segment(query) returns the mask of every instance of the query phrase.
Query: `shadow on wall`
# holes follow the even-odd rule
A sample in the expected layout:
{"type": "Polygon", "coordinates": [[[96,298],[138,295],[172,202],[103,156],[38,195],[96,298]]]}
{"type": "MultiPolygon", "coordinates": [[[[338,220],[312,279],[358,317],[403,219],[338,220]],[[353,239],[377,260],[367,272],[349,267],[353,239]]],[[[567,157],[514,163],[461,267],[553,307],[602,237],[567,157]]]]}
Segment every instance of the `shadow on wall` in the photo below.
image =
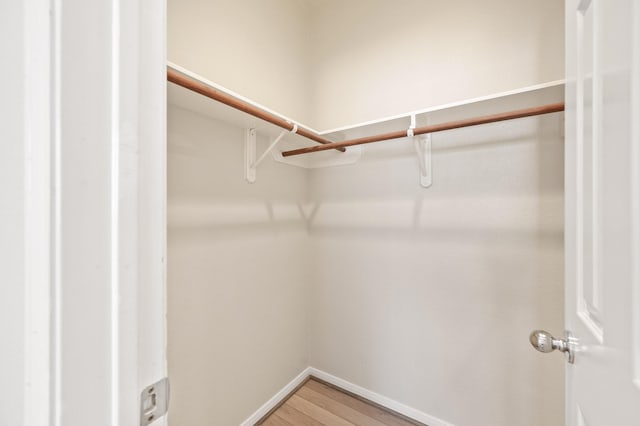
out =
{"type": "Polygon", "coordinates": [[[531,349],[527,339],[529,331],[542,326],[554,329],[562,326],[563,178],[563,142],[560,134],[561,114],[494,124],[434,135],[433,167],[434,185],[427,189],[419,187],[416,161],[409,141],[386,144],[371,144],[359,165],[311,172],[308,226],[313,246],[312,365],[455,424],[496,425],[525,425],[558,424],[562,421],[562,359],[547,360],[531,349]]]}
{"type": "MultiPolygon", "coordinates": [[[[273,331],[285,329],[301,316],[306,318],[286,352],[304,350],[311,365],[403,403],[458,424],[507,425],[530,419],[530,425],[556,424],[561,417],[561,358],[556,364],[532,351],[527,340],[529,330],[540,327],[553,329],[561,323],[563,169],[559,116],[547,116],[494,124],[433,135],[434,185],[426,190],[418,185],[418,166],[409,140],[369,145],[358,165],[305,171],[269,161],[260,168],[258,183],[251,185],[243,181],[242,131],[176,108],[168,118],[179,121],[170,135],[169,236],[173,255],[183,253],[185,265],[169,268],[176,284],[174,302],[179,297],[185,298],[182,315],[194,316],[193,302],[205,305],[192,323],[221,328],[205,332],[226,336],[228,323],[244,326],[240,332],[227,335],[229,340],[241,338],[253,345],[250,335],[271,342],[273,331]],[[278,301],[293,290],[297,292],[285,309],[263,303],[269,296],[278,301]],[[187,285],[212,292],[210,299],[185,291],[187,285]],[[237,314],[238,299],[255,309],[237,314]],[[281,275],[298,266],[294,277],[281,275]],[[253,254],[251,268],[244,263],[253,254]],[[305,338],[309,347],[298,346],[305,338]]],[[[286,378],[293,375],[278,350],[266,357],[264,348],[259,357],[266,372],[280,361],[286,378]]],[[[275,380],[245,405],[257,406],[284,384],[275,380]]],[[[232,383],[237,380],[226,364],[216,372],[232,383]]],[[[231,363],[239,355],[225,352],[231,363]]]]}
{"type": "MultiPolygon", "coordinates": [[[[226,189],[218,183],[216,193],[207,190],[203,179],[191,179],[204,188],[179,192],[170,198],[168,216],[169,230],[185,232],[239,233],[272,232],[303,227],[313,235],[357,236],[367,238],[392,235],[402,238],[418,238],[434,235],[441,239],[458,240],[484,238],[497,242],[502,240],[512,242],[535,235],[542,242],[559,243],[563,237],[563,223],[557,207],[563,203],[562,180],[558,186],[558,169],[562,171],[562,142],[557,135],[558,117],[542,117],[519,122],[486,124],[482,129],[460,129],[454,132],[434,135],[433,144],[434,185],[426,190],[418,185],[418,168],[410,140],[370,145],[360,165],[311,170],[309,198],[306,202],[297,197],[273,195],[273,169],[290,167],[282,164],[266,163],[258,184],[248,184],[240,177],[242,160],[219,162],[207,168],[209,172],[224,175],[227,181],[226,189]],[[536,160],[523,163],[517,159],[527,156],[536,160]],[[264,185],[270,185],[270,191],[263,191],[264,185]],[[227,179],[230,174],[236,175],[234,180],[227,179]],[[212,166],[223,170],[212,171],[212,166]]],[[[177,145],[172,148],[176,154],[190,155],[189,147],[177,145]]]]}
{"type": "Polygon", "coordinates": [[[540,243],[562,243],[563,237],[562,222],[541,229],[537,228],[540,217],[539,212],[547,212],[563,202],[561,195],[544,200],[521,196],[496,198],[480,197],[473,199],[448,198],[377,200],[302,203],[269,201],[250,203],[193,203],[173,201],[169,208],[169,231],[202,232],[236,235],[244,233],[275,232],[305,228],[312,235],[323,235],[350,238],[376,238],[388,236],[399,238],[424,238],[432,235],[440,240],[456,241],[486,239],[495,243],[501,242],[514,243],[523,238],[537,237],[540,243]]]}

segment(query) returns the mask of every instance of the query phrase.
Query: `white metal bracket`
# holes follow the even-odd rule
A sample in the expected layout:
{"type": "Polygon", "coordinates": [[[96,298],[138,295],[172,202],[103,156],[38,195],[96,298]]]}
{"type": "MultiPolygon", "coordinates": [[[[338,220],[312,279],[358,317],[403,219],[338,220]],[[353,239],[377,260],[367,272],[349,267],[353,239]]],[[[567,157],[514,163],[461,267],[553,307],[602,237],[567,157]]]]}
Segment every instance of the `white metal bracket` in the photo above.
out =
{"type": "Polygon", "coordinates": [[[277,145],[287,133],[296,133],[298,129],[297,124],[293,124],[293,128],[290,130],[283,130],[273,141],[261,156],[256,161],[256,129],[247,129],[245,135],[245,179],[250,183],[254,183],[256,180],[256,172],[257,168],[265,159],[270,152],[272,152],[277,145]]]}
{"type": "Polygon", "coordinates": [[[256,178],[256,171],[255,167],[250,167],[255,163],[256,153],[256,129],[246,129],[245,134],[245,179],[251,183],[255,182],[256,178]]]}
{"type": "Polygon", "coordinates": [[[420,178],[420,185],[428,189],[432,184],[432,176],[431,153],[431,134],[427,134],[419,137],[414,137],[413,140],[419,164],[420,178]]]}
{"type": "Polygon", "coordinates": [[[416,127],[416,116],[415,114],[411,114],[410,118],[411,120],[409,129],[407,131],[407,137],[414,137],[414,131],[416,127]]]}

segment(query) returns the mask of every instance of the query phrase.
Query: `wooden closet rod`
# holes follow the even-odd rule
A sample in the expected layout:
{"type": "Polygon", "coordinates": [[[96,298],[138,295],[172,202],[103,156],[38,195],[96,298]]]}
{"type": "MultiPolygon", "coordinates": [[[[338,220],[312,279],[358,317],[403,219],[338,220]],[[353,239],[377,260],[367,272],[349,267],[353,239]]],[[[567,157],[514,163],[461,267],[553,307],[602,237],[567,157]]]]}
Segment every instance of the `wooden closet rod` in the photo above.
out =
{"type": "MultiPolygon", "coordinates": [[[[492,115],[461,120],[415,128],[414,135],[426,134],[489,123],[520,118],[564,111],[564,103],[555,103],[542,106],[513,111],[492,115]]],[[[318,146],[303,148],[282,152],[282,155],[285,157],[321,151],[331,149],[344,148],[350,146],[364,144],[407,137],[407,130],[399,131],[338,142],[318,146]]]]}
{"type": "MultiPolygon", "coordinates": [[[[168,67],[167,70],[167,77],[168,81],[209,98],[273,124],[281,128],[291,131],[295,128],[293,124],[275,115],[225,93],[220,91],[197,80],[168,67]]],[[[299,126],[296,133],[301,136],[305,137],[321,144],[332,144],[332,141],[324,138],[306,129],[299,126]]],[[[344,152],[347,149],[338,147],[334,149],[344,152]]]]}

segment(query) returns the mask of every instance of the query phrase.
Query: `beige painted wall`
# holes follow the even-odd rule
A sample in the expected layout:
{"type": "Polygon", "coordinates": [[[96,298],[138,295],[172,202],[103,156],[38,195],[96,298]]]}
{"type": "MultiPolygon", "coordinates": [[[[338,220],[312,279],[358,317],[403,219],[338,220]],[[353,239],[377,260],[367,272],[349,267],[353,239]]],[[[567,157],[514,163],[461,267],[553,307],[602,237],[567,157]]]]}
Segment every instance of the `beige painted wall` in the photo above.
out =
{"type": "Polygon", "coordinates": [[[309,23],[307,2],[298,0],[168,0],[168,60],[188,69],[291,118],[306,123],[311,123],[309,98],[311,89],[308,56],[309,23]]]}
{"type": "MultiPolygon", "coordinates": [[[[360,165],[305,171],[266,161],[254,186],[242,179],[242,130],[173,107],[169,108],[169,359],[173,387],[172,424],[205,424],[203,406],[210,407],[218,424],[235,424],[255,410],[308,364],[458,425],[561,424],[563,414],[562,357],[541,357],[528,346],[528,333],[535,328],[562,331],[562,149],[559,118],[551,116],[452,132],[435,137],[434,186],[426,190],[417,185],[417,167],[409,144],[368,145],[360,165]],[[320,205],[316,218],[305,226],[296,204],[307,202],[320,205]]],[[[562,5],[554,1],[435,2],[362,0],[201,2],[169,0],[169,59],[293,118],[321,128],[332,127],[562,78],[562,5]],[[282,41],[283,50],[271,51],[273,41],[282,41]],[[408,21],[411,16],[425,17],[420,25],[408,21]],[[384,26],[364,23],[387,19],[384,26]]]]}
{"type": "Polygon", "coordinates": [[[202,406],[209,407],[216,424],[238,424],[309,364],[459,426],[469,424],[483,426],[561,424],[563,420],[563,357],[539,355],[528,345],[528,332],[539,327],[559,334],[563,327],[563,144],[560,134],[561,114],[464,129],[434,136],[434,185],[428,189],[420,188],[414,153],[409,141],[369,145],[358,165],[305,171],[268,161],[261,166],[257,184],[248,185],[242,177],[242,130],[170,105],[169,112],[169,367],[172,380],[172,424],[208,424],[202,406]],[[300,213],[301,207],[318,211],[307,224],[300,213]]]}
{"type": "Polygon", "coordinates": [[[564,78],[564,3],[556,0],[531,1],[527,0],[458,0],[448,1],[426,0],[324,0],[311,2],[311,52],[313,125],[323,130],[381,118],[423,108],[515,89],[564,78]]]}
{"type": "Polygon", "coordinates": [[[169,60],[294,119],[322,130],[378,119],[423,108],[557,80],[564,78],[564,4],[555,0],[489,0],[480,2],[472,0],[439,1],[431,0],[328,0],[314,1],[292,0],[168,0],[168,56],[169,60]]]}
{"type": "MultiPolygon", "coordinates": [[[[171,378],[172,396],[170,419],[172,425],[238,425],[298,374],[308,365],[306,340],[309,269],[306,265],[308,239],[298,206],[304,202],[308,176],[304,170],[266,162],[261,166],[259,180],[251,186],[243,178],[243,130],[169,105],[168,114],[168,296],[169,374],[171,378]]],[[[266,141],[260,140],[259,150],[265,149],[266,141]]]]}
{"type": "Polygon", "coordinates": [[[560,136],[561,114],[434,134],[433,186],[427,190],[418,186],[418,166],[409,141],[368,145],[362,161],[356,166],[314,170],[310,175],[310,202],[319,206],[310,228],[313,262],[310,359],[313,366],[454,424],[481,426],[531,426],[563,424],[563,383],[564,359],[560,356],[542,356],[531,348],[527,338],[532,329],[543,328],[561,335],[563,328],[563,142],[560,136]]]}

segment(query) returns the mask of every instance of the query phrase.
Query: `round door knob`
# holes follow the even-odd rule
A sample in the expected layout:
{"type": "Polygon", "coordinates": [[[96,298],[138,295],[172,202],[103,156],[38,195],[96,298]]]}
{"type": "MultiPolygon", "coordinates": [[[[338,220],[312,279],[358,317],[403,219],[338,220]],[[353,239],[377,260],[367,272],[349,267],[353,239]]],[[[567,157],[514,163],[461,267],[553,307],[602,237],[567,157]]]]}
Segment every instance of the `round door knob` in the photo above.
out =
{"type": "Polygon", "coordinates": [[[551,334],[543,330],[535,330],[529,335],[530,342],[535,349],[543,353],[549,353],[557,350],[567,354],[569,363],[573,363],[574,357],[573,351],[568,340],[570,337],[567,333],[567,340],[554,338],[551,334]]]}
{"type": "Polygon", "coordinates": [[[557,348],[554,345],[554,337],[549,333],[543,330],[534,330],[530,335],[530,341],[533,347],[540,352],[547,353],[551,352],[557,348]]]}

